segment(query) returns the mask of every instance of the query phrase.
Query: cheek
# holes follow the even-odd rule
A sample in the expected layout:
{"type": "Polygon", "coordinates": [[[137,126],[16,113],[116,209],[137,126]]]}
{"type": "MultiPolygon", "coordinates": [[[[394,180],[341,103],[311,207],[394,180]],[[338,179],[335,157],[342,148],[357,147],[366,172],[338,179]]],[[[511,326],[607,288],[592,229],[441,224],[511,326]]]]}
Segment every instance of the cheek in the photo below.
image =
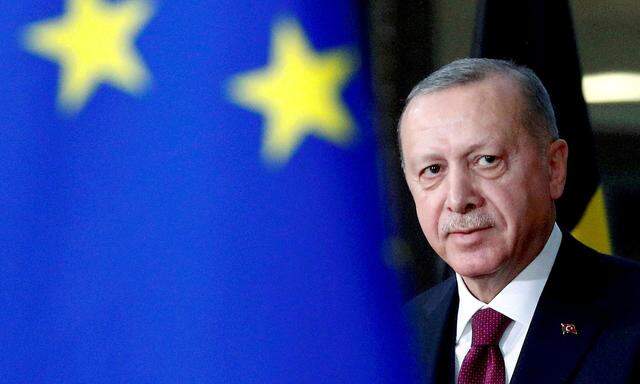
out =
{"type": "Polygon", "coordinates": [[[540,193],[536,190],[538,186],[534,187],[527,182],[523,181],[525,179],[509,180],[505,179],[498,183],[491,184],[491,188],[487,188],[486,195],[495,212],[495,219],[501,221],[505,227],[505,234],[518,232],[520,227],[534,217],[540,214],[545,209],[538,202],[540,193]]]}
{"type": "Polygon", "coordinates": [[[524,205],[524,201],[527,199],[526,195],[520,192],[519,189],[505,182],[495,182],[494,182],[484,188],[484,195],[488,205],[490,206],[489,210],[492,211],[495,220],[498,221],[498,225],[510,227],[517,222],[519,217],[523,214],[522,210],[524,205]]]}
{"type": "Polygon", "coordinates": [[[417,199],[415,199],[416,211],[421,228],[430,243],[434,246],[434,243],[438,241],[438,232],[439,222],[442,211],[442,207],[443,205],[437,197],[437,196],[432,195],[427,196],[421,196],[417,199]]]}

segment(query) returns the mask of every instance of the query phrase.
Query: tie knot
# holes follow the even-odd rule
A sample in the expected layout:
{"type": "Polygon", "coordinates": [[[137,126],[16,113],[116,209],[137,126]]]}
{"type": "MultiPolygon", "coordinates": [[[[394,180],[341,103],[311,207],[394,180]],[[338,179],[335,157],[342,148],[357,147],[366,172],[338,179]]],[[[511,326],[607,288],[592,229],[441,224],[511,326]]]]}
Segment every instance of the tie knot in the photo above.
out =
{"type": "Polygon", "coordinates": [[[472,318],[472,346],[489,345],[498,345],[499,342],[504,332],[512,320],[506,316],[490,308],[485,308],[476,312],[472,318]]]}

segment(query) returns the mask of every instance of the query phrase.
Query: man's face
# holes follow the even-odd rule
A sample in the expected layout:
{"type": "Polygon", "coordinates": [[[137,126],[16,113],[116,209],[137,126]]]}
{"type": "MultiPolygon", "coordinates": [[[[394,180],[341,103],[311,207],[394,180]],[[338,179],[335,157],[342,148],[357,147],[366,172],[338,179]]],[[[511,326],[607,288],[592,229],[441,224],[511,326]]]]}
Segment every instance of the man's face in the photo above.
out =
{"type": "Polygon", "coordinates": [[[405,176],[415,202],[418,217],[423,231],[434,250],[461,276],[478,278],[520,270],[541,250],[549,234],[555,215],[553,201],[561,195],[565,180],[567,147],[561,139],[547,145],[543,148],[522,126],[520,118],[522,98],[518,87],[511,79],[494,76],[484,80],[415,97],[407,107],[401,121],[401,140],[405,166],[405,176]]]}

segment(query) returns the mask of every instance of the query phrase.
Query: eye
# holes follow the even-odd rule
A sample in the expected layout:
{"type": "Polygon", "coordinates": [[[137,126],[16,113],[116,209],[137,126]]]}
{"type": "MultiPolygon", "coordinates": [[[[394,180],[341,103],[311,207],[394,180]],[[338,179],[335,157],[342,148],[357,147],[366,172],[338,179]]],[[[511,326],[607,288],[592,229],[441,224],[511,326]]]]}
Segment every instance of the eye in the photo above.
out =
{"type": "Polygon", "coordinates": [[[422,188],[426,189],[430,189],[436,186],[443,178],[447,171],[447,167],[446,162],[439,163],[435,162],[425,166],[419,173],[418,177],[418,181],[422,188]]]}
{"type": "Polygon", "coordinates": [[[441,170],[441,165],[437,164],[432,164],[434,165],[430,165],[425,168],[422,173],[428,177],[431,176],[437,175],[441,170]]]}
{"type": "Polygon", "coordinates": [[[477,163],[482,167],[490,167],[497,164],[498,160],[497,156],[489,155],[483,155],[478,159],[477,163]]]}

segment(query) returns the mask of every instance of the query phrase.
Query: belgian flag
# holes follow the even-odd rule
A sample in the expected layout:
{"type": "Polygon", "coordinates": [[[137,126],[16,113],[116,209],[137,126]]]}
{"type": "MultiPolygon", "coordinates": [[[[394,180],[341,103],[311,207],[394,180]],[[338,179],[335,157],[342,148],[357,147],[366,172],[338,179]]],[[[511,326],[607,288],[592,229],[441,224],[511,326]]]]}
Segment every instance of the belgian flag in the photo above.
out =
{"type": "Polygon", "coordinates": [[[608,226],[603,192],[598,171],[588,110],[581,89],[581,71],[571,13],[568,1],[556,0],[529,0],[517,1],[479,0],[472,56],[510,60],[530,68],[539,76],[547,89],[554,107],[560,136],[569,143],[568,175],[564,195],[557,203],[558,215],[557,221],[561,227],[571,230],[573,235],[586,244],[602,252],[610,254],[612,250],[608,226]]]}

